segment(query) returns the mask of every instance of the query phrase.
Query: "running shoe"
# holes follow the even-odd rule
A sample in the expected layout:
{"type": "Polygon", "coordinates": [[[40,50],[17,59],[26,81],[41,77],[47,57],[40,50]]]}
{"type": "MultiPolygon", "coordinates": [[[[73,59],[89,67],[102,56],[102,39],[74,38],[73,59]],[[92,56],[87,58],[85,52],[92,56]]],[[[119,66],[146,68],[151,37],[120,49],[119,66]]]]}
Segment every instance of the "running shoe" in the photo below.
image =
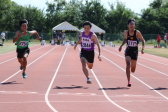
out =
{"type": "Polygon", "coordinates": [[[24,67],[20,66],[20,70],[23,70],[23,68],[24,67]]]}
{"type": "Polygon", "coordinates": [[[131,87],[131,82],[128,82],[128,85],[126,86],[131,87]]]}
{"type": "Polygon", "coordinates": [[[87,79],[87,84],[92,84],[92,82],[90,78],[87,79]]]}
{"type": "Polygon", "coordinates": [[[23,78],[27,78],[26,73],[22,73],[23,78]]]}

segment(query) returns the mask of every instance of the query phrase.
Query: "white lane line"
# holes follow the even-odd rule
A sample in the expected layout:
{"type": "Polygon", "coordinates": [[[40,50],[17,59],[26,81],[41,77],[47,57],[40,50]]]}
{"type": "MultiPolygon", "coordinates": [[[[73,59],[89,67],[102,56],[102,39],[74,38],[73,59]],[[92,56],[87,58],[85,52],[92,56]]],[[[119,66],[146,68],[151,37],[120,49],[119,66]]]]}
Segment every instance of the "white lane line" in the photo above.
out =
{"type": "MultiPolygon", "coordinates": [[[[168,74],[162,72],[152,68],[144,65],[138,62],[136,63],[142,66],[152,70],[161,74],[162,74],[166,76],[168,76],[168,74]]],[[[106,51],[118,56],[122,58],[126,58],[125,57],[112,52],[106,49],[103,49],[106,51]]]]}
{"type": "MultiPolygon", "coordinates": [[[[12,51],[2,54],[0,54],[0,56],[3,55],[5,55],[16,51],[12,51]]],[[[37,46],[39,45],[33,45],[35,46],[31,46],[30,48],[37,46]]]]}
{"type": "MultiPolygon", "coordinates": [[[[123,110],[127,112],[131,112],[130,111],[124,108],[117,104],[109,98],[105,91],[104,91],[103,87],[99,81],[93,70],[91,68],[91,71],[98,84],[100,88],[103,88],[101,89],[106,99],[114,105],[123,110]]],[[[78,49],[80,52],[79,46],[78,49]]]]}
{"type": "MultiPolygon", "coordinates": [[[[2,64],[17,58],[17,57],[11,58],[11,59],[7,60],[0,63],[0,66],[2,64]]],[[[32,52],[39,50],[40,49],[44,48],[44,47],[41,47],[30,52],[32,52]]],[[[45,46],[46,47],[46,46],[45,46]]]]}
{"type": "Polygon", "coordinates": [[[65,55],[68,48],[67,46],[66,48],[61,59],[57,68],[53,77],[47,90],[45,96],[45,101],[52,111],[53,110],[54,112],[58,112],[57,111],[50,103],[48,99],[48,96],[54,81],[57,75],[59,69],[63,60],[65,55]]]}
{"type": "Polygon", "coordinates": [[[97,82],[100,88],[103,88],[101,89],[104,95],[108,101],[109,101],[114,105],[123,110],[127,112],[131,112],[130,111],[124,108],[117,104],[109,98],[105,91],[104,91],[103,87],[96,76],[93,70],[91,68],[91,71],[97,82]]]}
{"type": "MultiPolygon", "coordinates": [[[[162,59],[168,60],[168,58],[162,57],[155,55],[150,54],[148,53],[144,53],[147,55],[155,57],[162,59]]],[[[115,48],[115,50],[118,50],[119,46],[118,48],[115,48]]],[[[110,46],[109,48],[111,48],[110,46]]],[[[126,47],[125,46],[125,48],[126,48],[126,47]]]]}
{"type": "MultiPolygon", "coordinates": [[[[158,63],[163,65],[168,66],[168,64],[162,63],[161,62],[150,59],[140,56],[137,57],[139,57],[153,62],[158,63]]],[[[105,50],[108,50],[104,48],[102,48],[105,50]]],[[[120,51],[123,52],[124,54],[124,51],[120,51]]],[[[117,50],[116,48],[115,50],[117,50]]]]}
{"type": "MultiPolygon", "coordinates": [[[[39,57],[29,64],[28,63],[27,67],[31,65],[37,61],[41,58],[46,55],[50,52],[56,48],[55,46],[54,48],[53,48],[44,54],[39,57]]],[[[2,83],[6,82],[8,80],[13,77],[20,72],[22,71],[20,70],[18,71],[11,76],[6,79],[5,80],[0,83],[2,83]]]]}
{"type": "MultiPolygon", "coordinates": [[[[158,94],[160,95],[167,100],[168,100],[168,97],[165,96],[150,86],[141,80],[134,76],[135,75],[129,74],[143,84],[154,91],[158,94]]],[[[124,69],[115,63],[113,62],[109,59],[102,55],[102,57],[108,61],[122,70],[126,72],[125,69],[124,69]]],[[[96,53],[98,53],[97,50],[96,53]]]]}

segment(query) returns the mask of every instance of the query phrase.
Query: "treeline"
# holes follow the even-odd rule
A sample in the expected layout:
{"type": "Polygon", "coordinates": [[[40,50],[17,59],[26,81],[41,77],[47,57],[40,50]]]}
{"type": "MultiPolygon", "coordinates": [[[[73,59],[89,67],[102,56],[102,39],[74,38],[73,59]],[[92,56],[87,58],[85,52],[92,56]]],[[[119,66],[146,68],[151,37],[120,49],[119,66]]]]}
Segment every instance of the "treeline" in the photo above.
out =
{"type": "Polygon", "coordinates": [[[54,2],[46,2],[47,8],[46,10],[39,9],[38,7],[34,7],[33,4],[25,6],[18,5],[18,4],[10,0],[0,0],[0,31],[4,30],[7,31],[13,32],[20,28],[18,26],[18,21],[24,18],[26,18],[29,22],[29,30],[36,30],[39,32],[47,33],[51,31],[53,27],[62,22],[67,21],[80,29],[82,27],[82,23],[87,20],[97,25],[103,29],[108,33],[116,34],[120,34],[122,32],[126,29],[127,29],[127,20],[130,18],[135,18],[137,22],[137,29],[138,29],[144,34],[163,34],[168,31],[168,3],[163,1],[164,0],[154,0],[152,1],[147,9],[143,9],[140,14],[135,13],[134,11],[126,7],[123,3],[118,1],[114,3],[109,3],[110,9],[111,10],[107,10],[105,6],[102,5],[100,0],[71,0],[68,2],[65,0],[54,0],[54,2]]]}

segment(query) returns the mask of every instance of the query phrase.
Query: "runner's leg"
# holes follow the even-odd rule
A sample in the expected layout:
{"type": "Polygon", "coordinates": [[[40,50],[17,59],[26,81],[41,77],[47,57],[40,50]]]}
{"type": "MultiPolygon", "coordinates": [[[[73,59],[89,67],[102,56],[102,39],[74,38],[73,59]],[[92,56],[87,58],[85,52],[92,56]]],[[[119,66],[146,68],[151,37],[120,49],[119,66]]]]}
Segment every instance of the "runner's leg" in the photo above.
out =
{"type": "Polygon", "coordinates": [[[86,66],[86,59],[83,57],[80,58],[81,60],[83,73],[85,74],[86,78],[89,78],[89,74],[87,69],[86,66]]]}
{"type": "Polygon", "coordinates": [[[131,72],[134,73],[136,69],[136,66],[137,60],[132,60],[131,58],[131,72]]]}
{"type": "Polygon", "coordinates": [[[130,67],[131,63],[130,65],[131,57],[130,56],[126,56],[125,58],[126,64],[126,73],[128,82],[130,82],[130,67]]]}

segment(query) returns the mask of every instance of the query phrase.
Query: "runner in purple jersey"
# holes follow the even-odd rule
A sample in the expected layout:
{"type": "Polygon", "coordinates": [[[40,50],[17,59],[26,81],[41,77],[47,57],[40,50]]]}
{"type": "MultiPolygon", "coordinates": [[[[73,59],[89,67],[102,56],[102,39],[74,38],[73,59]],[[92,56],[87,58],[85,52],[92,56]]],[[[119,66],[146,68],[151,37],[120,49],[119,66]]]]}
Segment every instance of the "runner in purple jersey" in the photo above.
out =
{"type": "Polygon", "coordinates": [[[82,67],[83,71],[87,79],[87,83],[90,84],[92,83],[91,79],[89,78],[89,74],[87,69],[87,65],[89,69],[92,69],[93,68],[94,58],[94,45],[96,44],[98,47],[99,54],[98,57],[99,61],[101,61],[100,52],[100,47],[96,34],[90,31],[92,26],[90,22],[88,21],[87,21],[83,23],[84,31],[85,32],[81,32],[81,37],[74,47],[75,50],[78,44],[81,44],[80,61],[81,59],[82,67]]]}

